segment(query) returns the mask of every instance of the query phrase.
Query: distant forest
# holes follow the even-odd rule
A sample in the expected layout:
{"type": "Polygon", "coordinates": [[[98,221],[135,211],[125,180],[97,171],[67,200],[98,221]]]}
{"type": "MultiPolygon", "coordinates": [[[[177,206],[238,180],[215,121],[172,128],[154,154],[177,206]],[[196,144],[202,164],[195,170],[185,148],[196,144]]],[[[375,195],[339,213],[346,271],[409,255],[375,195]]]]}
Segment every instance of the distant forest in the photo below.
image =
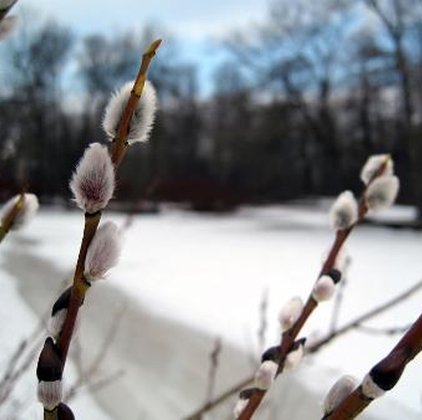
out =
{"type": "MultiPolygon", "coordinates": [[[[152,65],[150,75],[161,101],[156,125],[149,143],[136,146],[138,151],[129,155],[119,174],[119,196],[129,203],[141,199],[148,189],[153,199],[184,201],[199,209],[228,209],[242,202],[256,203],[273,202],[309,196],[334,195],[346,188],[357,191],[361,188],[356,175],[369,154],[390,152],[402,182],[400,202],[417,204],[422,216],[422,0],[277,0],[269,4],[268,20],[230,34],[220,44],[227,58],[214,70],[212,94],[205,98],[198,96],[198,63],[181,61],[176,48],[170,54],[159,54],[152,65]]],[[[0,198],[4,199],[26,186],[49,202],[70,196],[67,184],[75,164],[88,143],[106,141],[101,129],[101,120],[105,104],[111,92],[136,74],[141,54],[153,33],[148,29],[140,36],[129,32],[113,38],[95,34],[79,39],[66,27],[51,21],[42,22],[22,20],[17,32],[4,44],[0,63],[8,79],[0,88],[0,198]],[[71,92],[63,88],[64,69],[70,64],[77,67],[78,88],[71,92]]]]}

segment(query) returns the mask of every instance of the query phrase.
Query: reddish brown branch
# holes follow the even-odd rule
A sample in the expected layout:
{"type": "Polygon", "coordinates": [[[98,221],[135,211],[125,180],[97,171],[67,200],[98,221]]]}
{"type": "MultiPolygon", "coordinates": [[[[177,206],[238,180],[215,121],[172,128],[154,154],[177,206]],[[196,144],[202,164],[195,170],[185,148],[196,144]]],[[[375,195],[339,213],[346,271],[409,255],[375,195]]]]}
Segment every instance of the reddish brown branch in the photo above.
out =
{"type": "Polygon", "coordinates": [[[19,197],[12,209],[11,209],[9,213],[4,216],[1,221],[0,232],[0,242],[3,240],[11,228],[13,224],[15,219],[21,210],[24,204],[25,198],[25,194],[26,193],[22,192],[19,197]]]}
{"type": "MultiPolygon", "coordinates": [[[[404,336],[399,341],[389,354],[371,369],[369,375],[378,388],[384,391],[389,391],[396,385],[408,363],[422,350],[422,313],[404,336]]],[[[346,398],[339,405],[332,413],[323,418],[329,420],[347,420],[356,418],[373,400],[365,394],[362,384],[346,398]]]]}
{"type": "MultiPolygon", "coordinates": [[[[318,305],[310,293],[300,316],[293,326],[282,334],[280,344],[279,364],[276,377],[283,372],[285,360],[292,349],[296,339],[306,322],[318,305]]],[[[358,214],[357,222],[346,229],[337,231],[335,238],[328,255],[319,273],[318,278],[322,275],[327,274],[334,266],[339,253],[348,237],[355,227],[365,216],[368,210],[366,203],[366,188],[359,201],[358,214]]],[[[266,392],[255,388],[246,407],[240,415],[237,420],[250,420],[263,399],[266,392]]],[[[378,177],[384,173],[389,162],[390,157],[386,156],[385,161],[381,164],[379,168],[369,181],[367,187],[378,177]]]]}

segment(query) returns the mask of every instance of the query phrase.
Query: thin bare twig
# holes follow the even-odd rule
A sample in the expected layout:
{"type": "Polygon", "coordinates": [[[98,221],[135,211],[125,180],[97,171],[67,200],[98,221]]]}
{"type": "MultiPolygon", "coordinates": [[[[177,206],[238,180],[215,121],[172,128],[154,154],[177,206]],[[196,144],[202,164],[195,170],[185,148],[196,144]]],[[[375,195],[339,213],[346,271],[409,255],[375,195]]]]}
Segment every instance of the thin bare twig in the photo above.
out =
{"type": "Polygon", "coordinates": [[[213,349],[210,355],[210,362],[207,387],[205,400],[205,404],[212,400],[214,394],[216,378],[217,373],[219,364],[219,359],[222,349],[222,341],[220,337],[217,337],[215,340],[213,349]]]}
{"type": "Polygon", "coordinates": [[[348,283],[348,278],[347,274],[351,263],[351,258],[347,255],[342,275],[342,281],[339,283],[337,292],[334,300],[333,307],[332,315],[330,323],[329,332],[334,332],[337,328],[344,296],[344,293],[348,283]]]}
{"type": "Polygon", "coordinates": [[[259,309],[260,321],[258,332],[258,349],[260,355],[264,351],[265,347],[266,338],[266,334],[268,327],[267,314],[268,308],[268,304],[269,296],[268,289],[265,289],[262,294],[262,296],[259,309]]]}
{"type": "MultiPolygon", "coordinates": [[[[94,383],[98,383],[95,378],[101,365],[110,349],[118,330],[118,328],[126,308],[122,305],[113,318],[113,322],[108,329],[99,347],[99,351],[91,363],[85,368],[82,363],[82,359],[79,360],[78,365],[78,377],[77,379],[68,390],[65,397],[67,401],[74,397],[84,385],[90,386],[94,383]]],[[[107,378],[117,376],[113,374],[108,377],[100,381],[106,384],[107,382],[107,378]]],[[[80,354],[81,350],[81,346],[79,346],[76,354],[80,354]]]]}
{"type": "Polygon", "coordinates": [[[408,324],[404,326],[379,328],[364,325],[360,325],[356,327],[356,329],[363,333],[374,335],[393,335],[402,334],[407,331],[410,327],[411,325],[408,324]]]}

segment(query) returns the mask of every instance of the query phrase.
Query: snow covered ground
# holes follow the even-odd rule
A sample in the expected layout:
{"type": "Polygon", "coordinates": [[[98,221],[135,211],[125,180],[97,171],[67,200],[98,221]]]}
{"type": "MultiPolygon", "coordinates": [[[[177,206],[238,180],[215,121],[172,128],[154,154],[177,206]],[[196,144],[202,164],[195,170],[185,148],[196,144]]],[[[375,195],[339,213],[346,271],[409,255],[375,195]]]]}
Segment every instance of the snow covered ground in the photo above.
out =
{"type": "MultiPolygon", "coordinates": [[[[112,418],[124,418],[109,410],[125,398],[138,398],[135,388],[153,402],[138,416],[143,419],[179,419],[201,403],[200,379],[205,383],[207,356],[214,336],[220,336],[227,345],[227,362],[221,365],[220,372],[222,389],[242,378],[250,371],[246,361],[235,360],[239,348],[246,354],[257,353],[257,332],[259,325],[259,306],[262,294],[267,290],[269,296],[267,345],[276,344],[278,335],[277,315],[282,304],[293,295],[307,296],[319,270],[322,258],[332,240],[324,205],[306,204],[243,209],[234,214],[222,215],[197,214],[169,208],[158,215],[140,215],[126,232],[122,261],[104,284],[91,292],[98,306],[90,312],[91,300],[83,324],[89,324],[84,337],[91,337],[93,345],[101,340],[97,328],[119,299],[120,294],[130,297],[130,313],[142,311],[123,325],[119,349],[110,356],[114,365],[125,364],[125,353],[142,367],[139,371],[127,362],[125,368],[131,381],[124,390],[105,391],[98,399],[112,418]],[[138,341],[129,342],[137,333],[136,324],[145,328],[138,341]],[[148,354],[142,354],[142,337],[151,350],[148,354]],[[178,401],[185,385],[188,394],[183,402],[178,401]],[[167,385],[169,389],[160,393],[158,387],[167,385]],[[175,396],[171,397],[171,387],[178,388],[175,396]],[[152,347],[149,340],[156,340],[157,346],[152,347]],[[157,381],[157,369],[161,376],[161,384],[157,381]],[[161,414],[152,414],[153,406],[161,414]],[[169,364],[168,357],[177,361],[169,364]],[[186,353],[190,345],[193,352],[186,353]]],[[[2,274],[1,279],[13,295],[17,288],[36,312],[52,301],[57,286],[74,265],[83,222],[79,212],[65,213],[51,210],[42,212],[26,230],[10,239],[2,251],[7,275],[2,274]],[[45,298],[45,286],[38,285],[26,272],[42,266],[41,262],[52,265],[57,272],[46,270],[42,282],[48,278],[51,297],[45,298]]],[[[353,259],[340,324],[404,290],[422,277],[422,234],[414,231],[387,229],[366,225],[358,228],[351,237],[347,249],[353,259]]],[[[370,336],[356,331],[323,349],[288,378],[294,385],[296,401],[304,401],[298,391],[304,392],[315,408],[333,381],[345,372],[361,378],[372,365],[387,353],[398,337],[370,336]]],[[[422,362],[421,358],[412,362],[399,384],[392,392],[371,406],[366,418],[420,418],[422,386],[420,381],[422,362]]],[[[414,320],[420,313],[422,295],[418,294],[390,313],[371,321],[370,326],[403,326],[414,320]]],[[[332,309],[330,302],[318,309],[303,333],[321,335],[326,332],[332,309]]],[[[124,215],[109,213],[104,218],[123,223],[124,215]]],[[[411,212],[398,208],[393,215],[408,216],[411,212]]],[[[286,377],[280,391],[285,399],[291,401],[285,394],[286,377]]],[[[319,419],[321,414],[317,412],[305,418],[319,419]]],[[[82,418],[106,418],[84,414],[82,418]]]]}

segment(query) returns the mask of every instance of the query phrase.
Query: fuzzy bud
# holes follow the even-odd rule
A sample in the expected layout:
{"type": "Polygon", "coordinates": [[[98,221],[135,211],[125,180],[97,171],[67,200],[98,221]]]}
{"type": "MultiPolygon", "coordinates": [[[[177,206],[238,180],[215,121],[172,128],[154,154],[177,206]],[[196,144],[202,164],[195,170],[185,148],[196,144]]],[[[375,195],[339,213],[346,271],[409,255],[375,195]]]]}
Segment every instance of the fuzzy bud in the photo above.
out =
{"type": "Polygon", "coordinates": [[[284,369],[287,370],[291,370],[297,367],[300,363],[303,358],[304,352],[304,346],[301,342],[298,346],[288,353],[284,363],[284,369]]]}
{"type": "Polygon", "coordinates": [[[369,209],[375,211],[381,210],[390,207],[394,202],[397,196],[399,189],[400,184],[399,179],[395,176],[384,176],[374,180],[368,187],[365,195],[366,203],[369,209]]]}
{"type": "Polygon", "coordinates": [[[289,330],[295,323],[299,318],[302,312],[304,305],[302,299],[299,297],[294,297],[287,302],[282,309],[279,316],[279,321],[283,332],[289,330]]]}
{"type": "MultiPolygon", "coordinates": [[[[127,141],[130,144],[147,141],[154,122],[157,103],[155,90],[152,84],[148,81],[146,81],[140,98],[131,119],[127,141]]],[[[133,86],[133,82],[127,82],[123,87],[116,91],[111,97],[106,108],[103,123],[103,128],[107,135],[112,139],[116,137],[118,126],[123,113],[130,96],[133,86]]]]}
{"type": "Polygon", "coordinates": [[[312,293],[313,298],[316,302],[320,302],[329,300],[334,295],[335,289],[335,284],[332,278],[327,275],[322,275],[317,281],[314,286],[312,293]]]}
{"type": "Polygon", "coordinates": [[[16,27],[17,26],[18,18],[15,16],[7,16],[1,20],[0,23],[0,40],[2,40],[8,37],[13,31],[16,27]]]}
{"type": "Polygon", "coordinates": [[[278,364],[272,361],[264,361],[260,366],[255,375],[255,387],[261,390],[265,390],[269,389],[276,375],[278,368],[278,364]]]}
{"type": "Polygon", "coordinates": [[[94,281],[104,277],[108,271],[116,265],[119,259],[121,248],[121,243],[120,236],[117,225],[112,222],[106,222],[99,227],[88,249],[86,258],[84,275],[88,282],[94,281]]]}
{"type": "Polygon", "coordinates": [[[70,188],[74,196],[74,199],[78,206],[87,213],[92,214],[104,209],[113,195],[115,186],[115,172],[107,147],[97,143],[92,143],[85,151],[72,177],[70,184],[70,188]]]}
{"type": "Polygon", "coordinates": [[[56,340],[59,336],[63,328],[67,313],[67,309],[61,309],[51,316],[48,322],[48,331],[51,337],[56,340]]]}
{"type": "Polygon", "coordinates": [[[38,385],[38,390],[37,395],[39,400],[47,410],[52,410],[59,405],[63,397],[63,388],[61,379],[54,381],[40,381],[38,385]]]}
{"type": "Polygon", "coordinates": [[[350,227],[357,221],[358,217],[358,205],[356,199],[351,191],[346,191],[340,194],[332,206],[330,210],[329,215],[330,223],[333,229],[338,230],[342,230],[346,229],[350,227]]]}
{"type": "Polygon", "coordinates": [[[244,410],[248,404],[249,400],[250,399],[243,399],[239,398],[237,401],[235,406],[233,410],[233,414],[235,419],[237,419],[244,410]]]}
{"type": "Polygon", "coordinates": [[[371,399],[376,399],[384,395],[386,391],[376,384],[370,374],[367,374],[364,379],[362,383],[362,391],[365,396],[371,399]]]}
{"type": "Polygon", "coordinates": [[[385,165],[385,168],[383,172],[380,176],[388,176],[393,175],[394,167],[393,161],[388,154],[381,154],[379,155],[374,155],[369,158],[363,167],[360,175],[363,182],[367,184],[372,180],[380,169],[382,165],[385,165]]]}
{"type": "MultiPolygon", "coordinates": [[[[67,313],[70,301],[72,287],[68,287],[59,297],[54,304],[52,308],[51,315],[48,324],[48,330],[50,335],[56,340],[60,334],[62,330],[67,313]]],[[[82,300],[81,305],[84,304],[82,300]]],[[[75,329],[76,329],[77,323],[75,329]]]]}
{"type": "Polygon", "coordinates": [[[345,375],[335,382],[336,383],[332,386],[324,400],[323,404],[323,408],[324,416],[334,411],[345,398],[349,396],[351,392],[355,389],[357,385],[357,381],[353,376],[345,375]]]}
{"type": "Polygon", "coordinates": [[[38,398],[39,400],[47,410],[52,410],[60,403],[63,394],[62,381],[63,365],[59,355],[58,350],[51,337],[50,337],[45,340],[44,346],[39,358],[36,371],[39,382],[38,387],[38,398]]]}
{"type": "MultiPolygon", "coordinates": [[[[39,204],[37,196],[29,193],[25,193],[23,202],[22,206],[16,215],[10,227],[11,230],[18,230],[30,222],[39,208],[39,204]]],[[[1,222],[3,225],[5,221],[10,213],[14,208],[20,198],[20,195],[16,195],[6,202],[3,207],[2,212],[2,217],[1,222]]]]}
{"type": "Polygon", "coordinates": [[[51,337],[48,337],[45,341],[43,348],[39,357],[36,373],[39,381],[52,382],[62,379],[63,365],[61,359],[59,355],[58,350],[51,337]]]}

